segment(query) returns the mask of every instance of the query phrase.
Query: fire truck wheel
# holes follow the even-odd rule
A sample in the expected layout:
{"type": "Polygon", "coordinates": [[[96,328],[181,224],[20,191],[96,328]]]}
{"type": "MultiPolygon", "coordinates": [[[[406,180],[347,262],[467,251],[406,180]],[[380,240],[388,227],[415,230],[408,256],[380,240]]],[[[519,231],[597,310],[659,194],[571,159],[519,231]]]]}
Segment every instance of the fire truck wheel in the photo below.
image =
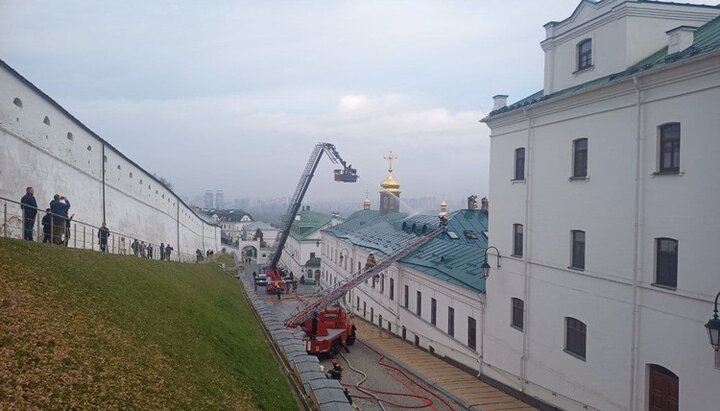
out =
{"type": "Polygon", "coordinates": [[[331,346],[330,351],[333,355],[337,355],[339,353],[340,345],[340,339],[337,339],[333,341],[331,346]]]}

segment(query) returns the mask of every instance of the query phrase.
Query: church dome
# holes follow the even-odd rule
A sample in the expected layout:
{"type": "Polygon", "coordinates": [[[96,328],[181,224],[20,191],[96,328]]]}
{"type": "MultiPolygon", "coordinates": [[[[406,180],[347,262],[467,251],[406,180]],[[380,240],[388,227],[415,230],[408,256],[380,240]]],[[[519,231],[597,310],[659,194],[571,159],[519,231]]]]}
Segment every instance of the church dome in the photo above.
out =
{"type": "Polygon", "coordinates": [[[381,183],[381,187],[383,188],[383,191],[385,191],[393,193],[400,193],[399,187],[400,189],[400,187],[399,183],[395,180],[391,173],[389,174],[385,180],[381,183]]]}

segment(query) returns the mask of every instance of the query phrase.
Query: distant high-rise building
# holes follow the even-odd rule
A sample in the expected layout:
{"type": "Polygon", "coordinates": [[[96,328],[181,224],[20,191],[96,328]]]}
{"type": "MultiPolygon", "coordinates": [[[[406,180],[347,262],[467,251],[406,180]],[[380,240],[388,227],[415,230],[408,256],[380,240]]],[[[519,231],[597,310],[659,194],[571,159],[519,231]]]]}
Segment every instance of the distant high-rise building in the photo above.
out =
{"type": "Polygon", "coordinates": [[[224,209],[224,195],[223,190],[217,190],[215,196],[215,208],[218,209],[224,209]]]}
{"type": "Polygon", "coordinates": [[[204,198],[204,205],[205,209],[210,209],[214,208],[214,199],[213,194],[211,190],[207,190],[205,193],[204,198]]]}

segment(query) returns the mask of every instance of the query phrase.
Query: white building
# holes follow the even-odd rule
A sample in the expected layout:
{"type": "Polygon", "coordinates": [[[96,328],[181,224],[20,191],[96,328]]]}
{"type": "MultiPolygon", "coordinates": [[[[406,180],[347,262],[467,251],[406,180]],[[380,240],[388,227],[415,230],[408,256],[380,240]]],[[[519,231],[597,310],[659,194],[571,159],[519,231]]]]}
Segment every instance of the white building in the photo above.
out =
{"type": "Polygon", "coordinates": [[[205,211],[206,216],[207,215],[221,227],[223,239],[234,243],[239,242],[242,238],[243,228],[253,222],[251,215],[242,210],[236,209],[229,209],[225,210],[219,209],[210,209],[205,211]]]}
{"type": "Polygon", "coordinates": [[[720,182],[714,179],[720,146],[720,7],[651,1],[604,0],[596,2],[582,1],[568,19],[546,24],[544,89],[507,107],[504,96],[496,96],[494,110],[483,120],[491,129],[490,197],[494,205],[489,233],[490,245],[499,248],[503,266],[488,279],[482,373],[527,394],[564,409],[633,410],[719,410],[720,406],[720,361],[710,345],[703,325],[712,315],[712,300],[720,288],[720,274],[715,260],[720,229],[720,217],[715,208],[720,202],[720,182]]]}
{"type": "Polygon", "coordinates": [[[344,220],[335,214],[327,214],[311,211],[309,206],[305,206],[297,215],[291,229],[282,254],[280,262],[297,277],[304,276],[309,279],[319,278],[320,274],[322,237],[321,230],[335,226],[344,220]]]}
{"type": "Polygon", "coordinates": [[[261,240],[260,244],[261,248],[270,249],[274,246],[279,233],[278,229],[265,222],[260,221],[256,221],[246,225],[241,228],[241,240],[248,241],[261,240]]]}
{"type": "MultiPolygon", "coordinates": [[[[376,277],[348,292],[343,301],[355,314],[422,348],[472,369],[478,370],[481,357],[485,279],[480,272],[487,241],[487,213],[473,207],[447,214],[444,203],[442,211],[448,218],[448,233],[439,235],[423,246],[416,249],[376,277]]],[[[369,198],[364,200],[364,209],[349,216],[343,223],[322,231],[321,287],[329,287],[358,272],[364,267],[370,253],[379,261],[411,243],[440,223],[437,215],[410,215],[399,212],[400,185],[390,174],[382,184],[379,210],[372,210],[369,198]]]]}

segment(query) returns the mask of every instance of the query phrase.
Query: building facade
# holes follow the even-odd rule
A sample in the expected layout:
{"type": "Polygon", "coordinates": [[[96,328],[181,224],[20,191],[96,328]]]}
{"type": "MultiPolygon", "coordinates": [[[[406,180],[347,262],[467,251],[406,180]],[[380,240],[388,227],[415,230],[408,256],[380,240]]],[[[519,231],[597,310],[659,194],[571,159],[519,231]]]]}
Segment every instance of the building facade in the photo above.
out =
{"type": "Polygon", "coordinates": [[[720,8],[665,2],[606,0],[595,2],[583,1],[567,20],[546,24],[544,89],[507,107],[506,96],[496,96],[494,110],[483,120],[491,129],[490,197],[496,205],[489,231],[490,245],[499,248],[503,265],[487,283],[484,365],[480,372],[511,387],[563,409],[630,410],[715,410],[720,405],[720,361],[708,342],[704,324],[711,316],[713,296],[720,290],[720,278],[713,260],[720,223],[715,207],[720,201],[720,184],[712,177],[720,148],[720,18],[720,8]]]}
{"type": "Polygon", "coordinates": [[[304,206],[302,210],[298,213],[292,226],[281,257],[280,262],[284,266],[298,278],[303,276],[309,280],[314,280],[320,277],[322,237],[321,230],[335,226],[344,220],[335,214],[327,214],[311,211],[309,206],[304,206]]]}
{"type": "MultiPolygon", "coordinates": [[[[480,272],[487,240],[487,211],[470,208],[449,213],[444,208],[441,212],[448,220],[448,232],[439,235],[423,246],[414,250],[376,277],[349,291],[342,300],[348,310],[395,335],[424,349],[472,369],[479,369],[483,350],[482,330],[484,322],[485,278],[480,272]]],[[[437,215],[410,215],[399,212],[399,184],[390,174],[381,185],[379,210],[372,210],[369,198],[364,199],[363,209],[352,214],[342,223],[322,231],[322,254],[320,286],[330,287],[362,270],[371,254],[379,261],[413,242],[438,225],[440,221],[437,215]]]]}

